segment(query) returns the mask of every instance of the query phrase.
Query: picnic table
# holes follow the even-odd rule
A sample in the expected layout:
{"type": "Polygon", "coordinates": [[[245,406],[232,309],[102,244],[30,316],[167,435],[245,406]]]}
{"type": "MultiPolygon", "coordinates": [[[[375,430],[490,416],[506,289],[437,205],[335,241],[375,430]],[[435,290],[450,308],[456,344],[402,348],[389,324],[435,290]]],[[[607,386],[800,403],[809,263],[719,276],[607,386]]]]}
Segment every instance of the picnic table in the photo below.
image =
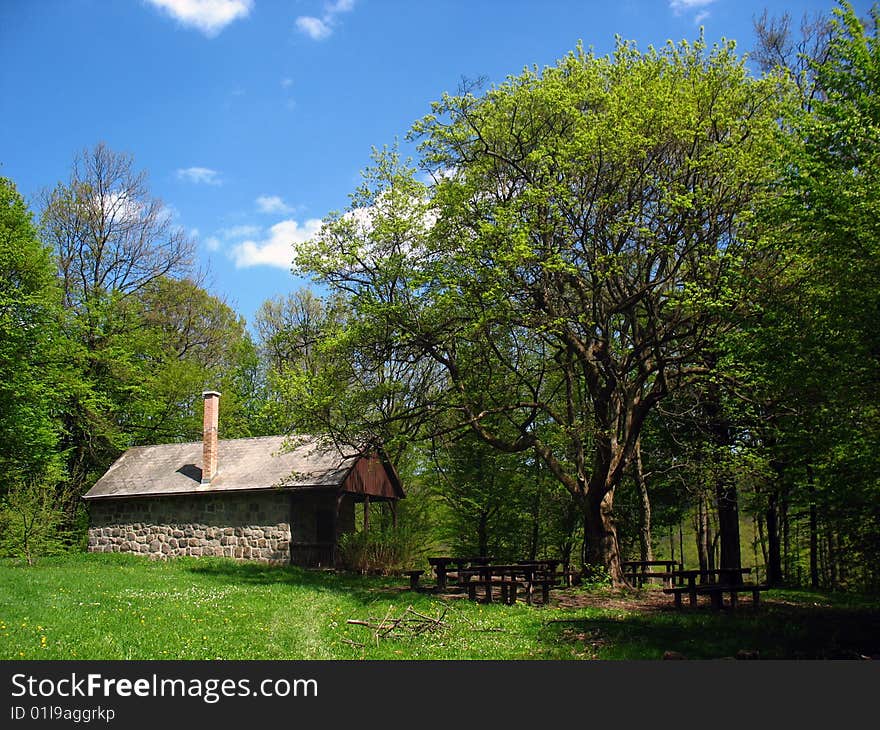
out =
{"type": "Polygon", "coordinates": [[[436,577],[437,587],[441,589],[445,589],[447,584],[447,566],[456,561],[454,557],[441,556],[439,557],[429,557],[428,561],[434,570],[436,577]]]}
{"type": "Polygon", "coordinates": [[[447,556],[440,556],[436,557],[429,557],[428,561],[434,570],[438,589],[445,589],[450,578],[450,571],[449,566],[454,564],[457,569],[456,578],[459,578],[461,571],[470,565],[477,565],[486,564],[490,562],[492,558],[487,556],[457,557],[447,556]]]}
{"type": "Polygon", "coordinates": [[[534,560],[528,560],[518,561],[518,563],[516,564],[525,565],[533,564],[545,567],[549,571],[555,573],[559,565],[561,565],[562,561],[558,559],[536,559],[534,560]]]}
{"type": "Polygon", "coordinates": [[[470,600],[477,600],[477,588],[484,588],[484,600],[490,603],[493,599],[493,589],[499,587],[502,601],[509,604],[515,603],[518,591],[522,587],[525,592],[525,599],[528,604],[532,603],[535,589],[539,587],[542,592],[542,599],[545,604],[549,601],[549,589],[558,583],[555,567],[560,561],[538,561],[534,562],[520,562],[513,564],[483,564],[464,569],[460,572],[460,581],[467,589],[470,600]]]}
{"type": "Polygon", "coordinates": [[[738,569],[700,569],[673,571],[673,577],[679,579],[680,585],[664,588],[664,592],[673,595],[676,608],[681,608],[682,604],[681,598],[684,593],[688,594],[690,607],[697,606],[697,595],[709,595],[713,609],[722,609],[724,593],[728,594],[731,608],[735,608],[738,603],[738,594],[742,592],[752,593],[752,601],[755,608],[759,606],[761,591],[767,590],[769,586],[743,582],[743,576],[751,574],[751,568],[740,568],[738,569]]]}
{"type": "Polygon", "coordinates": [[[674,572],[679,563],[674,560],[640,560],[636,561],[622,561],[621,565],[626,578],[635,583],[640,589],[649,578],[663,578],[665,587],[666,586],[671,588],[674,576],[674,572]],[[650,570],[653,568],[662,568],[662,570],[650,570]]]}

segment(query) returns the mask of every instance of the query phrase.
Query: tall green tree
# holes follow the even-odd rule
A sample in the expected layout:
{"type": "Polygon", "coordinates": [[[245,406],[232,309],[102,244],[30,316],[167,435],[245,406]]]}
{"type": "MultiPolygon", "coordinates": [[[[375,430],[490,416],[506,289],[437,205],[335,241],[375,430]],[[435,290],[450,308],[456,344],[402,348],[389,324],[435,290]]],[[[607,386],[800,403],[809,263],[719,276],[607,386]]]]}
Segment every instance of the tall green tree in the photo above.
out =
{"type": "Polygon", "coordinates": [[[130,326],[125,330],[129,348],[136,356],[136,367],[132,375],[140,384],[139,396],[131,401],[120,424],[133,444],[152,443],[201,438],[201,392],[206,389],[218,389],[223,393],[222,432],[224,439],[256,435],[253,383],[249,378],[249,370],[255,367],[256,351],[246,330],[244,320],[219,298],[210,294],[194,280],[162,277],[152,282],[135,295],[130,326]]]}
{"type": "Polygon", "coordinates": [[[880,117],[876,100],[880,62],[877,41],[877,8],[861,20],[848,3],[840,2],[831,17],[803,23],[801,40],[791,41],[787,18],[765,24],[759,38],[767,51],[763,55],[766,66],[797,80],[800,91],[784,120],[786,146],[778,196],[765,211],[773,254],[784,263],[766,291],[762,316],[733,339],[738,372],[748,386],[756,418],[753,433],[760,434],[776,479],[762,493],[768,545],[768,577],[771,583],[798,580],[800,547],[792,536],[800,530],[808,536],[806,572],[813,587],[843,585],[849,581],[840,573],[850,566],[851,578],[864,586],[877,583],[877,572],[863,569],[872,562],[850,559],[880,546],[877,470],[878,436],[878,313],[878,161],[880,117]]]}
{"type": "Polygon", "coordinates": [[[502,452],[531,451],[582,506],[588,539],[587,562],[606,568],[615,581],[622,581],[613,500],[649,411],[676,389],[709,373],[704,353],[719,329],[727,328],[750,299],[743,280],[753,260],[751,209],[768,184],[776,151],[777,82],[751,78],[731,43],[709,48],[700,41],[641,51],[621,41],[612,57],[598,57],[579,49],[545,70],[530,69],[479,96],[469,92],[445,96],[413,130],[435,184],[420,187],[413,172],[389,156],[377,160],[370,193],[357,195],[349,212],[332,218],[298,261],[328,284],[347,294],[367,333],[395,343],[397,362],[419,363],[430,376],[421,412],[457,413],[457,422],[502,452]],[[501,419],[504,433],[492,428],[501,419]]]}
{"type": "Polygon", "coordinates": [[[0,493],[5,492],[13,482],[40,480],[51,463],[57,459],[61,428],[60,411],[67,380],[62,365],[65,346],[61,330],[60,290],[56,285],[50,250],[39,240],[30,212],[11,179],[0,178],[0,493]]]}
{"type": "MultiPolygon", "coordinates": [[[[787,204],[799,249],[805,257],[811,284],[807,292],[812,330],[821,337],[808,357],[819,372],[827,375],[809,413],[811,420],[802,424],[804,431],[819,423],[823,442],[813,442],[813,462],[805,465],[803,484],[808,501],[818,503],[827,551],[840,556],[875,549],[880,543],[880,481],[876,478],[880,448],[880,327],[880,165],[880,43],[877,36],[879,12],[875,4],[866,20],[860,19],[849,3],[841,2],[834,12],[827,58],[812,62],[822,95],[809,113],[796,116],[787,204]]],[[[826,578],[833,583],[843,583],[836,567],[826,578]]],[[[869,579],[876,585],[880,577],[876,571],[869,579]]]]}
{"type": "Polygon", "coordinates": [[[133,445],[198,439],[200,435],[199,395],[206,387],[224,392],[223,437],[250,436],[255,430],[256,354],[242,319],[225,302],[205,291],[193,266],[193,241],[172,219],[162,201],[151,194],[145,172],[137,170],[131,157],[100,144],[76,157],[69,179],[45,195],[41,229],[54,251],[65,311],[65,327],[70,341],[69,358],[77,372],[76,384],[65,401],[65,445],[69,452],[68,471],[78,493],[89,487],[123,449],[133,445]]]}
{"type": "Polygon", "coordinates": [[[133,158],[101,143],[75,157],[69,179],[44,195],[41,222],[42,235],[54,252],[65,311],[65,328],[70,344],[69,358],[79,375],[64,408],[65,436],[69,474],[78,491],[87,488],[131,441],[125,425],[133,404],[142,398],[147,371],[138,350],[141,329],[136,298],[163,277],[178,277],[191,272],[193,243],[181,228],[175,225],[162,201],[150,194],[146,173],[135,168],[133,158]]]}

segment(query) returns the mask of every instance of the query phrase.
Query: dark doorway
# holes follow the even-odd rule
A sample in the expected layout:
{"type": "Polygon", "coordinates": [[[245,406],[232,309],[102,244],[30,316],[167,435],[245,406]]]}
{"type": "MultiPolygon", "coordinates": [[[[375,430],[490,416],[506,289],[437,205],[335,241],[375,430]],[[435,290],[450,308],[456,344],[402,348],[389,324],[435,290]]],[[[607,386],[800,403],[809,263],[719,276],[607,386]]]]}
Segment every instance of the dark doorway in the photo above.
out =
{"type": "Polygon", "coordinates": [[[334,558],[335,538],[335,516],[333,510],[329,509],[318,509],[316,512],[316,540],[318,547],[317,551],[318,559],[318,565],[323,567],[327,566],[332,567],[334,558]]]}
{"type": "Polygon", "coordinates": [[[319,543],[331,543],[335,542],[335,528],[333,511],[328,509],[318,509],[316,512],[316,541],[319,543]]]}

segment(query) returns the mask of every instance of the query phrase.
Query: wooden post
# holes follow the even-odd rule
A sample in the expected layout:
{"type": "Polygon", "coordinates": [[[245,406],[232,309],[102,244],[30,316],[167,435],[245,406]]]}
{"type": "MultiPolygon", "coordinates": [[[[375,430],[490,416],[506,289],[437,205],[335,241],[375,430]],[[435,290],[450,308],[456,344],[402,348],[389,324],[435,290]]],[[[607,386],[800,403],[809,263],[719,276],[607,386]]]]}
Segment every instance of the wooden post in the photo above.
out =
{"type": "Polygon", "coordinates": [[[288,501],[288,514],[289,536],[288,548],[289,558],[289,564],[294,566],[294,520],[295,498],[292,492],[290,493],[288,501]]]}
{"type": "Polygon", "coordinates": [[[330,553],[330,563],[332,567],[336,568],[336,557],[339,535],[339,516],[341,504],[344,497],[344,492],[340,492],[335,501],[335,506],[333,514],[333,528],[332,543],[330,553]]]}
{"type": "Polygon", "coordinates": [[[392,516],[392,528],[396,530],[398,525],[397,516],[397,503],[393,499],[390,503],[390,505],[392,516]]]}
{"type": "Polygon", "coordinates": [[[369,495],[365,495],[364,500],[364,513],[363,530],[365,533],[369,531],[370,507],[370,499],[369,495]]]}

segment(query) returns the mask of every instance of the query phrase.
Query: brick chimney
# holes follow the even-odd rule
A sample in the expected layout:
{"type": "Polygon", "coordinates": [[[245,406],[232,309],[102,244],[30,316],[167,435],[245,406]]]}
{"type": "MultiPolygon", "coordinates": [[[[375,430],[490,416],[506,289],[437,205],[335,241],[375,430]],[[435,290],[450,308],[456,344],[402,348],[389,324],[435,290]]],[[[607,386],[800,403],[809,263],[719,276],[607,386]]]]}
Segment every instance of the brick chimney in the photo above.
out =
{"type": "Polygon", "coordinates": [[[219,404],[220,393],[216,391],[203,391],[204,405],[203,434],[203,460],[202,485],[210,484],[217,472],[218,464],[218,438],[219,404]]]}

